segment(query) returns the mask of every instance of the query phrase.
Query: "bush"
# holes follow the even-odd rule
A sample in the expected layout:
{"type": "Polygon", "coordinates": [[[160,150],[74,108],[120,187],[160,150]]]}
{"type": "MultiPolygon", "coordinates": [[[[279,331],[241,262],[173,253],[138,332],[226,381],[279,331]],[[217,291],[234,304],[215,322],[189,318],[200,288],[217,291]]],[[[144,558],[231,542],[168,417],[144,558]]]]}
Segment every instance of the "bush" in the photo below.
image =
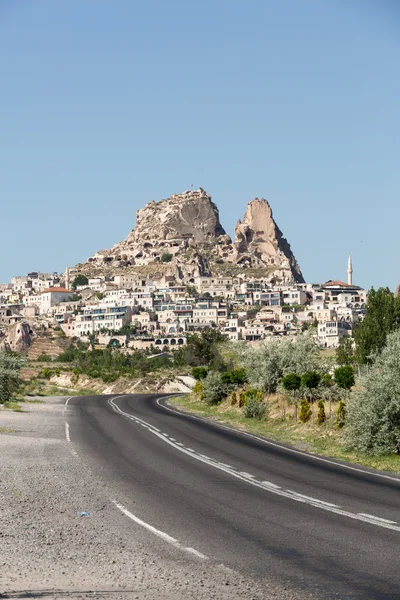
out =
{"type": "Polygon", "coordinates": [[[50,355],[46,354],[43,353],[38,356],[36,360],[38,361],[36,362],[50,362],[52,361],[52,357],[50,355]]]}
{"type": "Polygon", "coordinates": [[[49,368],[45,368],[40,371],[39,376],[40,377],[47,379],[50,379],[52,374],[51,370],[49,368]]]}
{"type": "Polygon", "coordinates": [[[13,353],[5,352],[0,352],[0,403],[6,403],[12,400],[14,394],[20,386],[21,382],[19,372],[21,365],[21,358],[13,353]]]}
{"type": "Polygon", "coordinates": [[[292,391],[294,392],[300,389],[301,385],[301,378],[298,374],[294,373],[289,373],[284,377],[282,379],[282,384],[283,388],[287,391],[292,391]]]}
{"type": "Polygon", "coordinates": [[[236,392],[232,392],[231,399],[231,406],[236,405],[237,401],[237,396],[236,392]]]}
{"type": "Polygon", "coordinates": [[[241,408],[245,406],[246,404],[246,395],[244,391],[241,391],[239,395],[239,407],[241,408]]]}
{"type": "Polygon", "coordinates": [[[193,367],[190,372],[193,377],[198,381],[207,377],[208,372],[208,368],[206,367],[193,367]]]}
{"type": "Polygon", "coordinates": [[[322,400],[319,400],[318,403],[317,423],[318,425],[322,425],[326,420],[325,408],[324,403],[322,400]]]}
{"type": "Polygon", "coordinates": [[[203,389],[203,384],[198,380],[197,380],[193,388],[193,392],[197,395],[199,395],[202,393],[203,389]]]}
{"type": "Polygon", "coordinates": [[[299,418],[302,423],[305,423],[309,421],[312,415],[311,407],[309,401],[306,399],[302,399],[300,403],[300,407],[299,418]]]}
{"type": "Polygon", "coordinates": [[[247,400],[246,404],[243,408],[243,414],[245,418],[255,418],[261,421],[265,416],[267,411],[267,407],[265,403],[258,400],[256,396],[250,396],[247,400]]]}
{"type": "Polygon", "coordinates": [[[354,372],[352,367],[348,365],[349,366],[342,366],[336,369],[334,373],[334,381],[340,388],[348,390],[353,386],[354,386],[355,382],[354,372]]]}
{"type": "Polygon", "coordinates": [[[244,368],[240,369],[237,369],[223,373],[221,377],[225,384],[226,383],[236,385],[243,385],[247,380],[246,372],[244,368]]]}
{"type": "Polygon", "coordinates": [[[106,373],[101,376],[103,383],[112,383],[116,381],[118,379],[119,375],[116,373],[106,373]]]}
{"type": "Polygon", "coordinates": [[[171,261],[173,257],[173,255],[169,253],[163,253],[161,257],[161,261],[165,263],[167,263],[171,261]]]}
{"type": "Polygon", "coordinates": [[[336,421],[336,425],[338,429],[340,429],[344,427],[346,420],[346,414],[347,412],[345,403],[341,400],[340,399],[337,411],[336,421]]]}
{"type": "Polygon", "coordinates": [[[228,394],[230,390],[230,386],[223,382],[219,373],[214,371],[209,371],[208,375],[203,381],[203,400],[209,405],[215,405],[221,402],[228,394]]]}

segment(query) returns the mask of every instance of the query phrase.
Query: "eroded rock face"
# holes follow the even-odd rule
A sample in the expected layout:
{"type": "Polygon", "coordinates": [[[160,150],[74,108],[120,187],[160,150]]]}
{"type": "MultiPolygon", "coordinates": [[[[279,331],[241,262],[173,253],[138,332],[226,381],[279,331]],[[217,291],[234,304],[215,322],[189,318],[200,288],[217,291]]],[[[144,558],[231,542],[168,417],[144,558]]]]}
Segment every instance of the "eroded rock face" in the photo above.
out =
{"type": "Polygon", "coordinates": [[[196,191],[187,191],[182,194],[174,195],[159,202],[153,201],[137,212],[136,227],[127,238],[126,242],[143,245],[151,240],[156,242],[167,241],[188,242],[194,245],[215,245],[225,239],[231,241],[220,224],[218,208],[212,201],[210,196],[201,188],[196,191]]]}
{"type": "Polygon", "coordinates": [[[257,267],[266,266],[271,267],[276,266],[277,270],[288,272],[289,278],[297,282],[303,282],[304,280],[299,266],[291,250],[290,245],[283,236],[273,217],[272,208],[265,199],[254,198],[248,205],[243,221],[239,220],[235,228],[235,238],[233,243],[236,253],[237,260],[246,260],[250,266],[257,267]]]}
{"type": "Polygon", "coordinates": [[[217,206],[203,188],[193,191],[186,191],[158,202],[152,201],[137,212],[135,229],[131,230],[126,239],[109,250],[100,250],[85,263],[74,268],[73,272],[119,273],[128,268],[142,276],[151,274],[154,278],[164,275],[172,276],[187,283],[196,277],[217,274],[264,277],[281,282],[303,281],[302,274],[287,242],[273,219],[271,207],[265,199],[256,199],[249,203],[243,221],[239,221],[235,229],[235,239],[233,243],[221,225],[217,206]],[[250,269],[257,270],[251,274],[250,269]]]}

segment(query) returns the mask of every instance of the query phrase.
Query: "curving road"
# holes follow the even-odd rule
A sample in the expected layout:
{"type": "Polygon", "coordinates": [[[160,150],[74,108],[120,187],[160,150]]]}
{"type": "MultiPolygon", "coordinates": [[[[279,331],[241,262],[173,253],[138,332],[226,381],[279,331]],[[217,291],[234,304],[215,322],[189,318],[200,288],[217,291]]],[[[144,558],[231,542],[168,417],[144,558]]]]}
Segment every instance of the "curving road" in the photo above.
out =
{"type": "Polygon", "coordinates": [[[147,530],[149,536],[159,538],[160,545],[172,545],[202,561],[212,561],[249,576],[260,582],[278,581],[313,598],[370,599],[400,599],[400,479],[389,475],[320,458],[178,412],[165,405],[167,396],[144,395],[102,396],[69,399],[66,414],[66,434],[68,441],[101,464],[101,475],[113,491],[114,510],[122,512],[133,535],[138,528],[147,530]]]}

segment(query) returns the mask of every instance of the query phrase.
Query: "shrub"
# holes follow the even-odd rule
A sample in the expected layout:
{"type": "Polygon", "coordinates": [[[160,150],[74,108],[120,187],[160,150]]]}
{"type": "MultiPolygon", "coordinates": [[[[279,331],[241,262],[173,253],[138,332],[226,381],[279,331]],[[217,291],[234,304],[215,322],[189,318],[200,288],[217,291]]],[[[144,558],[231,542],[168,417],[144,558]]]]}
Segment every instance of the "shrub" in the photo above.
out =
{"type": "Polygon", "coordinates": [[[193,392],[197,395],[199,395],[202,393],[203,389],[203,384],[198,380],[197,380],[193,388],[193,392]]]}
{"type": "Polygon", "coordinates": [[[103,383],[111,383],[115,382],[118,378],[119,377],[118,373],[106,373],[101,376],[103,383]]]}
{"type": "Polygon", "coordinates": [[[203,381],[203,400],[209,405],[214,405],[219,403],[226,397],[230,390],[229,386],[221,380],[221,377],[219,373],[214,371],[209,371],[208,375],[203,381]]]}
{"type": "Polygon", "coordinates": [[[346,420],[346,413],[347,415],[346,407],[345,403],[341,400],[340,399],[337,411],[336,420],[336,425],[338,429],[342,429],[345,424],[346,420]]]}
{"type": "Polygon", "coordinates": [[[349,390],[355,384],[355,380],[353,368],[348,365],[346,366],[342,366],[336,369],[334,373],[334,380],[337,385],[343,389],[349,390]]]}
{"type": "Polygon", "coordinates": [[[237,401],[237,396],[236,392],[232,392],[231,399],[231,406],[236,405],[237,401]]]}
{"type": "Polygon", "coordinates": [[[250,396],[247,400],[246,404],[243,408],[243,413],[245,418],[255,418],[261,420],[266,416],[267,407],[265,403],[258,400],[256,396],[250,396]]]}
{"type": "Polygon", "coordinates": [[[207,376],[208,372],[208,368],[206,367],[193,367],[191,370],[191,375],[197,380],[205,379],[207,376]]]}
{"type": "Polygon", "coordinates": [[[288,373],[287,375],[282,378],[282,386],[283,386],[285,390],[294,392],[300,389],[301,385],[301,377],[296,373],[288,373]]]}
{"type": "Polygon", "coordinates": [[[236,385],[243,385],[247,380],[245,369],[237,369],[225,372],[221,376],[224,383],[236,385]]]}
{"type": "Polygon", "coordinates": [[[309,421],[312,415],[311,407],[309,401],[306,399],[302,399],[300,403],[300,407],[299,418],[302,423],[305,423],[309,421]]]}
{"type": "Polygon", "coordinates": [[[171,253],[163,253],[161,257],[161,261],[165,263],[170,262],[172,260],[173,256],[171,253]]]}
{"type": "Polygon", "coordinates": [[[52,357],[48,354],[43,353],[39,355],[36,360],[38,361],[36,362],[50,362],[52,361],[52,357]]]}
{"type": "Polygon", "coordinates": [[[318,403],[317,423],[318,425],[322,425],[326,420],[325,408],[324,403],[322,400],[319,400],[318,403]]]}
{"type": "Polygon", "coordinates": [[[45,368],[40,371],[39,376],[44,378],[46,379],[50,379],[52,374],[50,369],[49,368],[45,368]]]}
{"type": "Polygon", "coordinates": [[[246,404],[246,395],[244,391],[241,391],[239,395],[239,407],[241,408],[245,406],[246,404]]]}
{"type": "Polygon", "coordinates": [[[21,383],[19,372],[21,366],[20,357],[8,352],[0,352],[0,403],[6,403],[12,400],[14,392],[17,391],[21,383]]]}
{"type": "Polygon", "coordinates": [[[61,373],[61,372],[60,368],[56,368],[55,371],[54,370],[56,376],[59,377],[61,373]]]}

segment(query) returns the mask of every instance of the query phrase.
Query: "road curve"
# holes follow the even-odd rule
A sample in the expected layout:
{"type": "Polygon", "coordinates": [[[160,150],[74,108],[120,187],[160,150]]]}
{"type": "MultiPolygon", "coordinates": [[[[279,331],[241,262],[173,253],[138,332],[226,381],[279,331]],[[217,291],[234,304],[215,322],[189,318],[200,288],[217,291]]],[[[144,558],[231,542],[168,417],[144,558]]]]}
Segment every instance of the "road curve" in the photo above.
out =
{"type": "Polygon", "coordinates": [[[72,398],[68,406],[68,437],[101,464],[102,475],[113,490],[116,509],[124,512],[133,534],[138,527],[145,527],[166,546],[171,543],[205,561],[210,560],[261,581],[278,581],[313,598],[372,599],[400,600],[400,479],[357,467],[352,469],[333,461],[323,460],[248,436],[201,419],[182,414],[165,405],[166,397],[153,395],[122,395],[72,398]]]}

